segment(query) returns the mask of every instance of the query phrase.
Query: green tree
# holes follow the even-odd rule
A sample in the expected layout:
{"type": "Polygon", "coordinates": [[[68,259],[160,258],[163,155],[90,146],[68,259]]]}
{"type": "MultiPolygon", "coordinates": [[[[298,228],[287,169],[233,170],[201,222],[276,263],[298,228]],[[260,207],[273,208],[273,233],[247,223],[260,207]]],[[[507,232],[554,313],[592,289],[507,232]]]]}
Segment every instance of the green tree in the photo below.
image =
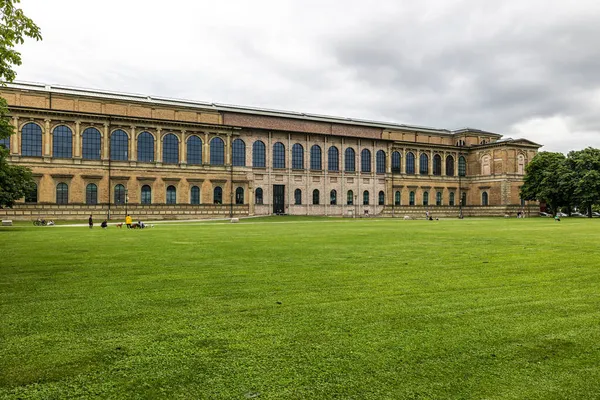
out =
{"type": "Polygon", "coordinates": [[[567,164],[570,171],[570,177],[573,183],[573,193],[575,202],[586,210],[588,217],[592,217],[592,205],[600,203],[600,149],[595,149],[590,147],[583,150],[570,152],[567,157],[567,164]]]}
{"type": "Polygon", "coordinates": [[[524,178],[524,183],[521,189],[521,198],[528,200],[535,200],[546,203],[550,208],[554,215],[560,206],[569,206],[571,194],[567,189],[569,180],[569,169],[566,163],[566,158],[562,153],[543,152],[539,152],[526,167],[526,174],[524,178]]]}
{"type": "MultiPolygon", "coordinates": [[[[4,86],[6,82],[11,82],[16,78],[15,66],[21,65],[21,54],[15,50],[15,46],[23,44],[26,37],[41,41],[41,33],[39,28],[32,20],[25,16],[22,10],[16,7],[20,0],[0,0],[0,86],[4,86]]],[[[27,168],[11,165],[7,162],[8,150],[0,145],[0,207],[12,206],[16,200],[23,197],[32,188],[34,183],[30,172],[27,168]]],[[[0,139],[5,139],[15,132],[8,116],[8,108],[5,99],[0,98],[0,139]]]]}

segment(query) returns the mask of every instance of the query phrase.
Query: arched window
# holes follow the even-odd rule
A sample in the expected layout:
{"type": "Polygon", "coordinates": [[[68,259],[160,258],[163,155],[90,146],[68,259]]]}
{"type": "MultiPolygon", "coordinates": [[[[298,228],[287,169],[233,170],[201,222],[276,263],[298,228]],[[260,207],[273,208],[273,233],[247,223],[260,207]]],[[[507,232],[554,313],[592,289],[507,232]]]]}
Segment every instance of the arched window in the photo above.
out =
{"type": "Polygon", "coordinates": [[[414,206],[415,204],[415,192],[413,191],[412,190],[409,194],[409,205],[414,206]]]}
{"type": "Polygon", "coordinates": [[[166,190],[166,204],[176,204],[177,202],[176,194],[176,190],[175,186],[171,185],[169,185],[166,190]]]}
{"type": "Polygon", "coordinates": [[[447,156],[446,161],[446,175],[449,176],[454,176],[454,160],[453,156],[447,156]]]}
{"type": "Polygon", "coordinates": [[[96,205],[97,203],[97,185],[93,183],[91,183],[86,186],[86,204],[89,205],[96,205]]]}
{"type": "Polygon", "coordinates": [[[300,189],[295,189],[294,194],[294,204],[297,205],[301,205],[302,203],[302,193],[300,189]]]}
{"type": "Polygon", "coordinates": [[[214,137],[210,142],[210,165],[224,165],[224,144],[223,140],[219,137],[214,137]]]}
{"type": "Polygon", "coordinates": [[[436,204],[437,206],[441,206],[442,204],[442,200],[443,200],[442,196],[442,192],[438,191],[437,193],[436,191],[436,204]]]}
{"type": "Polygon", "coordinates": [[[150,205],[152,202],[152,190],[150,186],[148,185],[143,185],[141,189],[141,204],[144,205],[150,205]]]}
{"type": "Polygon", "coordinates": [[[187,163],[191,165],[202,165],[202,141],[197,135],[193,135],[188,138],[187,143],[187,163]]]}
{"type": "Polygon", "coordinates": [[[420,156],[420,161],[419,159],[420,167],[420,174],[423,175],[427,175],[429,174],[428,155],[424,153],[423,152],[420,156]]]}
{"type": "Polygon", "coordinates": [[[273,145],[273,168],[277,168],[282,169],[286,167],[285,156],[285,146],[280,142],[278,142],[273,145]]]}
{"type": "Polygon", "coordinates": [[[354,195],[352,190],[349,190],[347,193],[347,205],[353,205],[354,203],[354,195]]]}
{"type": "Polygon", "coordinates": [[[392,154],[392,172],[395,173],[400,173],[401,171],[401,155],[398,151],[394,151],[392,154]]]}
{"type": "Polygon", "coordinates": [[[376,152],[376,173],[382,174],[386,172],[386,155],[384,151],[380,150],[376,152]]]}
{"type": "Polygon", "coordinates": [[[336,146],[331,146],[328,151],[328,170],[331,171],[339,171],[339,151],[336,146]]]}
{"type": "Polygon", "coordinates": [[[213,203],[216,204],[222,204],[222,188],[218,186],[214,188],[213,195],[213,203]]]}
{"type": "Polygon", "coordinates": [[[461,195],[461,202],[462,206],[466,206],[467,202],[467,196],[466,192],[462,192],[461,195]]]}
{"type": "Polygon", "coordinates": [[[96,128],[90,127],[85,129],[82,136],[82,158],[89,160],[101,160],[101,134],[96,128]]]}
{"type": "Polygon", "coordinates": [[[58,158],[72,158],[72,132],[70,128],[64,125],[61,125],[54,128],[52,142],[53,140],[53,157],[58,158]]]}
{"type": "Polygon", "coordinates": [[[31,187],[29,191],[28,190],[25,196],[25,202],[28,203],[37,203],[38,193],[38,188],[37,184],[34,183],[31,187]]]}
{"type": "Polygon", "coordinates": [[[313,190],[313,194],[312,199],[313,197],[313,204],[316,205],[320,204],[320,194],[318,189],[314,189],[316,190],[313,190]]]}
{"type": "Polygon", "coordinates": [[[303,146],[297,143],[292,146],[292,169],[304,169],[304,151],[303,146]]]}
{"type": "Polygon", "coordinates": [[[484,175],[490,175],[491,173],[491,157],[488,155],[486,155],[482,157],[481,162],[481,174],[484,175]]]}
{"type": "Polygon", "coordinates": [[[433,160],[433,175],[440,176],[442,172],[442,163],[441,156],[437,154],[435,154],[433,160]]]}
{"type": "Polygon", "coordinates": [[[232,160],[233,166],[238,166],[245,167],[246,163],[246,149],[245,142],[238,138],[233,141],[232,146],[232,160]]]}
{"type": "Polygon", "coordinates": [[[10,150],[10,137],[5,137],[7,138],[0,139],[0,146],[4,146],[7,150],[10,150]]]}
{"type": "Polygon", "coordinates": [[[265,145],[262,141],[258,140],[253,143],[253,167],[263,168],[266,167],[266,158],[265,145]]]}
{"type": "Polygon", "coordinates": [[[464,157],[460,155],[459,160],[459,168],[458,166],[459,172],[459,176],[466,176],[466,161],[464,157]]]}
{"type": "Polygon", "coordinates": [[[128,161],[128,136],[122,129],[118,129],[113,131],[110,137],[110,159],[116,161],[128,161]]]}
{"type": "Polygon", "coordinates": [[[361,172],[371,172],[371,152],[367,149],[363,149],[361,153],[361,172]]]}
{"type": "Polygon", "coordinates": [[[335,190],[331,190],[330,193],[330,205],[337,205],[337,191],[335,190]]]}
{"type": "Polygon", "coordinates": [[[415,157],[413,153],[409,151],[406,155],[406,174],[415,174],[415,157]]]}
{"type": "Polygon", "coordinates": [[[345,151],[345,171],[348,172],[354,172],[355,170],[355,153],[354,149],[348,147],[345,151]]]}
{"type": "Polygon", "coordinates": [[[264,204],[263,203],[263,189],[261,188],[257,188],[255,191],[255,204],[260,205],[264,204]]]}
{"type": "Polygon", "coordinates": [[[179,164],[179,140],[177,136],[173,134],[169,133],[163,137],[163,157],[162,161],[166,164],[179,164]]]}
{"type": "Polygon", "coordinates": [[[454,206],[455,204],[455,194],[454,192],[450,192],[449,197],[449,204],[450,206],[454,206]]]}
{"type": "Polygon", "coordinates": [[[369,193],[368,191],[364,191],[363,194],[363,205],[369,205],[369,193]]]}
{"type": "Polygon", "coordinates": [[[484,191],[482,194],[482,205],[484,206],[488,206],[488,193],[484,191]]]}
{"type": "Polygon", "coordinates": [[[193,205],[199,205],[200,203],[200,190],[198,186],[192,186],[190,190],[190,203],[193,205]]]}
{"type": "Polygon", "coordinates": [[[238,187],[237,189],[236,187],[235,197],[235,201],[237,205],[245,204],[244,203],[244,190],[242,187],[238,187]]]}
{"type": "Polygon", "coordinates": [[[524,155],[520,154],[519,154],[517,158],[517,164],[518,162],[517,169],[517,173],[520,174],[524,174],[525,160],[525,159],[524,155]]]}
{"type": "Polygon", "coordinates": [[[396,191],[395,194],[395,198],[394,203],[396,206],[401,204],[401,193],[400,191],[396,191]]]}
{"type": "Polygon", "coordinates": [[[429,194],[426,190],[423,194],[423,205],[426,206],[428,205],[429,201],[429,194]]]}
{"type": "Polygon", "coordinates": [[[28,123],[23,126],[21,133],[21,156],[42,157],[42,131],[39,125],[32,123],[28,123]]]}
{"type": "Polygon", "coordinates": [[[68,204],[68,185],[62,182],[57,185],[56,190],[56,203],[59,204],[68,204]]]}
{"type": "Polygon", "coordinates": [[[311,170],[321,170],[322,168],[322,161],[321,150],[320,146],[314,144],[311,148],[311,157],[310,166],[311,170]]]}
{"type": "Polygon", "coordinates": [[[137,140],[137,161],[142,162],[154,162],[155,159],[154,154],[154,136],[148,132],[143,132],[138,135],[137,140]]]}
{"type": "Polygon", "coordinates": [[[378,195],[378,205],[385,205],[385,193],[382,191],[380,191],[378,195]]]}
{"type": "Polygon", "coordinates": [[[117,184],[114,188],[114,204],[116,205],[120,205],[125,204],[126,194],[124,185],[120,184],[117,184]]]}

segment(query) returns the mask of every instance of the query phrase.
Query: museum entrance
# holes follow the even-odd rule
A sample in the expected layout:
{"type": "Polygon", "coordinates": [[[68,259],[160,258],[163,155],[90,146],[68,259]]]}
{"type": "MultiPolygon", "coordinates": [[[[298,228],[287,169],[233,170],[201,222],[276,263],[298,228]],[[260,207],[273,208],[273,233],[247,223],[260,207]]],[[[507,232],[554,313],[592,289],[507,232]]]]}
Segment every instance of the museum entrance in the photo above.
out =
{"type": "Polygon", "coordinates": [[[285,185],[273,185],[273,214],[283,214],[285,209],[284,201],[285,199],[285,185]]]}

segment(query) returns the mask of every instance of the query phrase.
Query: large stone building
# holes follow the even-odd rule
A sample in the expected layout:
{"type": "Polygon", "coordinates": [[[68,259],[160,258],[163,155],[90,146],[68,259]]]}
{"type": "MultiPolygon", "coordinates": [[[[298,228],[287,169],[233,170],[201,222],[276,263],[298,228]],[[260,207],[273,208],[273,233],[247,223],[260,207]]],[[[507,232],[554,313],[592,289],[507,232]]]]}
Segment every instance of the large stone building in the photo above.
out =
{"type": "Polygon", "coordinates": [[[203,218],[281,213],[297,215],[384,216],[424,215],[425,209],[438,216],[505,215],[536,207],[522,202],[518,195],[525,167],[541,146],[524,139],[502,139],[501,135],[474,129],[449,130],[316,115],[35,84],[16,83],[0,88],[0,95],[8,100],[10,115],[18,133],[3,141],[10,151],[10,162],[32,168],[37,188],[12,209],[0,209],[1,218],[32,219],[39,217],[59,219],[82,219],[91,213],[98,217],[122,218],[126,212],[144,219],[173,218],[203,218]]]}

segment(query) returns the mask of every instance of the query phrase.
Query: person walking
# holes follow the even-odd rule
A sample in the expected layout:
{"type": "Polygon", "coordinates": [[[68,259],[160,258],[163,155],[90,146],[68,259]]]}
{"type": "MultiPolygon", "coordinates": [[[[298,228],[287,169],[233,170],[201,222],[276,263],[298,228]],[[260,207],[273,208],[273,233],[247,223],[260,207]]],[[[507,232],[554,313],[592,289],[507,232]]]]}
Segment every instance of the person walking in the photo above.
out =
{"type": "Polygon", "coordinates": [[[89,228],[92,229],[93,227],[93,218],[91,214],[90,215],[88,220],[89,228]]]}
{"type": "Polygon", "coordinates": [[[125,222],[128,229],[130,229],[132,224],[132,220],[131,216],[127,215],[125,219],[125,222]]]}

